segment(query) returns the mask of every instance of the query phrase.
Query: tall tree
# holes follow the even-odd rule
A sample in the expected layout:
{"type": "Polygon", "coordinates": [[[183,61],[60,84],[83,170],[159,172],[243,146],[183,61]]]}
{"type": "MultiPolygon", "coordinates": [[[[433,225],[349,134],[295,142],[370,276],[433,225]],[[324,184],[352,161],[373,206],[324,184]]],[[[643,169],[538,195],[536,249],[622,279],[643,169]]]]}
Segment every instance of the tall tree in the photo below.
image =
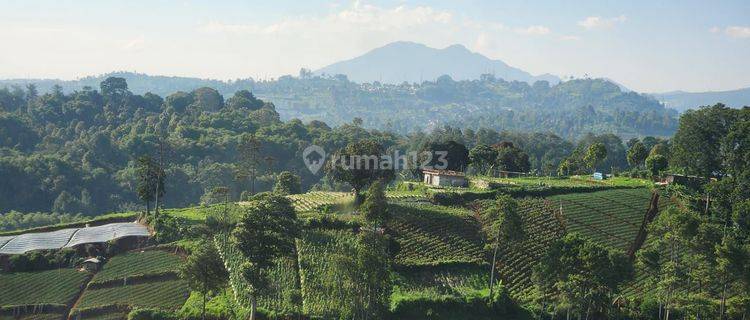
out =
{"type": "Polygon", "coordinates": [[[345,314],[339,315],[343,319],[387,319],[392,290],[392,285],[390,272],[390,255],[387,236],[375,230],[362,229],[357,236],[355,248],[352,255],[342,255],[337,257],[335,262],[344,277],[341,282],[347,287],[351,298],[350,309],[345,310],[345,314]]]}
{"type": "Polygon", "coordinates": [[[530,169],[530,165],[529,156],[524,151],[517,147],[513,143],[505,141],[495,145],[492,147],[497,151],[496,166],[502,170],[517,172],[528,172],[530,169]]]}
{"type": "Polygon", "coordinates": [[[626,255],[622,252],[610,250],[599,244],[586,239],[576,233],[571,233],[553,243],[542,258],[540,264],[534,268],[533,276],[537,289],[543,294],[554,299],[557,305],[579,314],[579,318],[585,313],[586,318],[603,319],[607,317],[611,302],[611,297],[616,295],[619,286],[633,277],[633,268],[626,255]]]}
{"type": "Polygon", "coordinates": [[[450,140],[446,142],[432,142],[425,145],[421,150],[424,155],[429,157],[429,161],[425,161],[427,166],[430,166],[435,168],[456,171],[465,171],[469,162],[469,152],[465,145],[462,144],[453,140],[450,140]]]}
{"type": "Polygon", "coordinates": [[[264,270],[273,266],[274,259],[284,256],[292,255],[295,249],[295,240],[299,235],[299,228],[295,211],[290,201],[284,196],[272,194],[259,194],[252,199],[252,204],[246,207],[244,215],[232,234],[232,239],[238,246],[246,260],[242,267],[242,275],[250,285],[251,307],[251,314],[250,319],[254,320],[257,307],[257,294],[268,287],[268,281],[263,274],[264,270]]]}
{"type": "Polygon", "coordinates": [[[379,180],[370,185],[364,202],[361,207],[361,208],[366,220],[371,224],[376,227],[382,226],[387,220],[389,218],[388,205],[383,184],[379,180]]]}
{"type": "Polygon", "coordinates": [[[515,199],[507,195],[499,195],[493,204],[481,211],[481,218],[483,222],[485,235],[493,250],[493,256],[490,271],[490,282],[489,286],[490,290],[490,300],[493,296],[493,290],[495,279],[495,270],[498,252],[501,244],[508,246],[512,246],[514,242],[521,240],[525,237],[521,218],[518,212],[518,204],[515,199]]]}
{"type": "Polygon", "coordinates": [[[179,273],[181,277],[187,281],[189,288],[202,294],[202,305],[201,318],[205,320],[207,295],[211,292],[215,292],[221,289],[228,280],[229,275],[220,256],[212,242],[201,242],[195,251],[191,253],[186,262],[180,266],[179,273]]]}
{"type": "Polygon", "coordinates": [[[665,170],[668,166],[667,158],[662,155],[657,154],[647,157],[645,163],[647,168],[652,176],[657,176],[661,171],[665,170]]]}
{"type": "Polygon", "coordinates": [[[494,167],[495,161],[497,157],[497,151],[493,148],[487,145],[483,144],[479,144],[471,149],[469,153],[469,159],[470,163],[475,169],[480,174],[489,174],[494,167]]]}
{"type": "Polygon", "coordinates": [[[146,203],[146,213],[148,217],[150,214],[150,205],[157,195],[163,196],[165,193],[164,183],[157,183],[165,177],[165,172],[157,164],[151,156],[143,156],[138,159],[136,171],[138,178],[136,190],[139,198],[146,203]]]}
{"type": "Polygon", "coordinates": [[[682,169],[687,173],[707,177],[721,177],[726,173],[722,165],[723,159],[720,149],[722,140],[727,134],[730,128],[736,119],[737,111],[720,104],[709,107],[702,107],[697,110],[688,110],[680,117],[678,129],[673,138],[672,159],[672,165],[682,169]]]}
{"type": "Polygon", "coordinates": [[[348,183],[353,189],[355,196],[355,202],[358,204],[362,202],[361,195],[361,191],[372,183],[379,180],[385,182],[390,181],[394,176],[394,171],[392,165],[390,167],[381,161],[384,151],[382,145],[373,140],[366,140],[348,144],[345,148],[338,150],[333,157],[333,161],[326,162],[326,169],[333,179],[341,182],[348,183]]]}
{"type": "Polygon", "coordinates": [[[595,172],[596,170],[596,166],[607,157],[607,151],[606,146],[602,143],[598,142],[591,145],[587,150],[585,154],[583,159],[586,164],[595,172]]]}
{"type": "Polygon", "coordinates": [[[274,192],[287,195],[296,194],[301,193],[301,188],[300,177],[288,171],[282,171],[278,176],[276,183],[274,187],[274,192]]]}
{"type": "Polygon", "coordinates": [[[239,150],[239,160],[236,166],[237,168],[237,177],[241,179],[248,179],[250,183],[250,193],[251,195],[255,194],[255,183],[262,158],[261,155],[261,142],[254,134],[244,134],[240,137],[240,141],[238,146],[239,150]]]}
{"type": "Polygon", "coordinates": [[[627,155],[627,160],[629,164],[633,167],[639,167],[643,165],[648,155],[648,150],[642,142],[638,141],[628,148],[627,155]]]}

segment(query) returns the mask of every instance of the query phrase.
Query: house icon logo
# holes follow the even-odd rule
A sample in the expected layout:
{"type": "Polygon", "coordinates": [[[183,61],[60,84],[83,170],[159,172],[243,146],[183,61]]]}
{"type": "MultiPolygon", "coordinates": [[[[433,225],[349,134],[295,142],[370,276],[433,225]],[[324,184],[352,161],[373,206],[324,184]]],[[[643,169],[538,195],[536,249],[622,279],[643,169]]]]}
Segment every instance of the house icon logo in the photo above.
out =
{"type": "Polygon", "coordinates": [[[325,161],[325,157],[326,153],[322,147],[315,145],[311,145],[303,150],[303,161],[307,167],[313,174],[317,174],[317,173],[322,167],[325,161]]]}

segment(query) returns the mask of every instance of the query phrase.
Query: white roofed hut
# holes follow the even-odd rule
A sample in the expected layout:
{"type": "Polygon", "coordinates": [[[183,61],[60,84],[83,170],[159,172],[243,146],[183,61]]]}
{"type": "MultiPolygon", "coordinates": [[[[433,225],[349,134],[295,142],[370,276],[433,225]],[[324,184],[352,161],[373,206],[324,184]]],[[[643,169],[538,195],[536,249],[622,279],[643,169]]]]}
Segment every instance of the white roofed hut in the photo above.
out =
{"type": "Polygon", "coordinates": [[[428,185],[446,187],[468,187],[468,181],[464,173],[462,172],[447,170],[443,170],[423,169],[422,171],[423,175],[423,182],[428,185]]]}

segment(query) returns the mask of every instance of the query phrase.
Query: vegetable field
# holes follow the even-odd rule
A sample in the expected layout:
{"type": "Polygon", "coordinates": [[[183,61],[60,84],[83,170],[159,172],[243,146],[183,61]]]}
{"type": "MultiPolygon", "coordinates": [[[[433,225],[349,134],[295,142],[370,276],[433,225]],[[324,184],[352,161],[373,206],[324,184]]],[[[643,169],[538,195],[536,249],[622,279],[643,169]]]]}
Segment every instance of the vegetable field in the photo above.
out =
{"type": "Polygon", "coordinates": [[[80,300],[77,309],[83,309],[110,306],[149,307],[167,309],[177,309],[182,306],[189,296],[189,291],[186,282],[182,280],[169,280],[167,281],[158,281],[122,286],[109,287],[86,291],[80,300]]]}
{"type": "Polygon", "coordinates": [[[484,254],[479,225],[468,210],[427,204],[417,205],[400,204],[390,206],[392,218],[387,227],[392,230],[399,245],[400,249],[395,258],[395,263],[407,266],[414,266],[435,265],[449,263],[484,263],[484,254]]]}
{"type": "MultiPolygon", "coordinates": [[[[261,293],[258,298],[258,307],[279,313],[290,314],[299,313],[301,306],[298,283],[297,262],[294,257],[286,257],[277,259],[274,266],[266,275],[268,278],[271,287],[266,291],[261,293]]],[[[230,284],[234,293],[235,299],[245,306],[250,306],[250,298],[247,294],[249,285],[242,276],[241,270],[241,266],[244,261],[242,254],[231,242],[228,234],[220,234],[213,238],[230,276],[230,284]]]]}
{"type": "Polygon", "coordinates": [[[49,271],[0,274],[0,307],[9,306],[19,306],[28,305],[28,306],[44,304],[67,305],[71,303],[90,276],[87,272],[80,272],[74,269],[58,269],[49,271]]]}
{"type": "Polygon", "coordinates": [[[134,276],[160,274],[171,272],[175,272],[178,265],[182,263],[182,259],[178,256],[167,252],[156,250],[151,251],[137,252],[130,252],[113,257],[110,261],[106,263],[103,269],[93,278],[91,283],[103,283],[109,281],[128,278],[134,276]]]}
{"type": "Polygon", "coordinates": [[[463,296],[481,290],[487,289],[489,282],[489,266],[475,265],[454,265],[452,266],[426,267],[415,270],[403,271],[399,272],[394,285],[394,294],[399,295],[444,295],[463,296]]]}
{"type": "Polygon", "coordinates": [[[559,222],[541,199],[528,199],[519,201],[519,213],[522,218],[522,227],[525,233],[524,239],[511,245],[501,245],[498,255],[497,269],[501,279],[512,295],[518,297],[530,292],[533,288],[531,277],[534,267],[545,253],[548,247],[555,241],[562,236],[564,232],[559,222]]]}
{"type": "MultiPolygon", "coordinates": [[[[113,257],[92,280],[72,312],[74,314],[80,310],[117,307],[120,309],[124,308],[143,307],[169,309],[173,310],[182,306],[189,295],[189,290],[185,281],[176,278],[176,272],[183,259],[176,255],[163,251],[154,250],[141,252],[129,252],[113,257]],[[143,276],[154,276],[146,280],[136,279],[143,276]]],[[[94,318],[118,317],[110,312],[95,313],[86,317],[85,319],[94,318]]]]}
{"type": "Polygon", "coordinates": [[[648,207],[651,194],[649,190],[645,189],[616,190],[598,191],[598,192],[570,194],[550,197],[551,207],[555,210],[561,210],[567,224],[567,231],[572,232],[577,232],[596,241],[615,249],[627,250],[636,236],[648,207]]]}
{"type": "Polygon", "coordinates": [[[303,194],[292,195],[288,196],[297,211],[302,212],[315,210],[324,205],[331,205],[345,203],[354,199],[351,193],[341,192],[327,192],[317,191],[303,194]]]}
{"type": "Polygon", "coordinates": [[[350,231],[310,230],[303,233],[302,238],[297,241],[297,247],[299,258],[301,290],[303,302],[303,312],[308,315],[325,318],[337,318],[340,310],[344,309],[349,300],[347,290],[340,281],[342,277],[335,267],[337,256],[350,254],[354,249],[355,237],[350,231]]]}

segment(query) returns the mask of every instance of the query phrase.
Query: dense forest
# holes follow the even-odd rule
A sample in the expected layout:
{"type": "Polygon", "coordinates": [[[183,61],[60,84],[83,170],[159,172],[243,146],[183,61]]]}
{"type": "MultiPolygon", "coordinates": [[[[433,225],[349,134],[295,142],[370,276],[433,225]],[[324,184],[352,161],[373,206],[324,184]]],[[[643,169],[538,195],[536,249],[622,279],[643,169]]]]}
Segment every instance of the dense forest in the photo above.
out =
{"type": "Polygon", "coordinates": [[[129,73],[117,73],[71,81],[43,80],[6,80],[0,84],[23,86],[30,83],[37,83],[39,92],[48,92],[57,84],[66,92],[81,91],[85,87],[95,87],[109,75],[126,79],[134,93],[143,94],[150,92],[164,96],[180,91],[188,92],[201,87],[215,88],[221,94],[229,96],[240,90],[250,90],[260,98],[273,102],[282,120],[297,118],[304,121],[319,120],[333,126],[351,122],[356,117],[362,118],[364,127],[392,131],[402,134],[449,125],[455,127],[477,129],[482,128],[522,132],[549,132],[568,139],[577,139],[589,132],[597,134],[610,133],[626,138],[651,135],[656,136],[671,136],[677,128],[677,112],[667,108],[651,97],[633,92],[623,92],[618,85],[603,79],[575,79],[551,86],[547,81],[539,81],[533,84],[515,81],[509,82],[487,74],[476,80],[454,81],[448,76],[420,83],[384,84],[378,82],[361,84],[349,81],[345,75],[317,76],[303,69],[297,77],[283,76],[275,80],[242,79],[228,82],[191,78],[151,76],[129,73]]]}
{"type": "MultiPolygon", "coordinates": [[[[303,189],[349,190],[325,175],[313,175],[304,166],[302,150],[313,143],[331,152],[363,139],[376,139],[386,150],[417,151],[449,141],[456,142],[467,150],[508,141],[528,158],[528,165],[505,167],[545,175],[584,173],[590,169],[583,159],[591,145],[602,144],[606,149],[606,156],[598,163],[597,170],[611,173],[631,168],[629,151],[638,139],[623,140],[616,134],[582,134],[576,142],[551,133],[527,133],[522,130],[498,130],[484,127],[477,129],[438,125],[431,129],[400,134],[394,130],[365,129],[365,120],[358,118],[333,128],[322,121],[282,120],[274,104],[257,98],[249,90],[239,90],[226,99],[214,88],[202,87],[189,92],[177,91],[164,97],[148,92],[141,95],[130,92],[125,78],[111,77],[101,82],[98,88],[87,87],[65,94],[59,85],[43,95],[33,86],[0,88],[0,173],[10,182],[0,188],[0,211],[44,212],[96,214],[104,212],[134,209],[142,206],[136,191],[139,159],[144,156],[161,161],[166,171],[166,190],[181,190],[165,197],[161,203],[169,208],[210,202],[216,187],[230,187],[233,199],[239,199],[243,191],[263,191],[272,189],[278,171],[289,171],[300,176],[303,189]],[[248,157],[252,158],[252,175],[242,174],[241,162],[248,157]]],[[[664,154],[671,148],[670,140],[646,136],[640,146],[646,153],[638,163],[642,163],[654,147],[664,154]]],[[[277,83],[334,82],[346,80],[288,78],[277,83]]],[[[477,82],[460,82],[466,85],[485,83],[508,84],[500,80],[484,79],[477,82]]],[[[578,83],[570,80],[566,85],[578,83]]]]}

